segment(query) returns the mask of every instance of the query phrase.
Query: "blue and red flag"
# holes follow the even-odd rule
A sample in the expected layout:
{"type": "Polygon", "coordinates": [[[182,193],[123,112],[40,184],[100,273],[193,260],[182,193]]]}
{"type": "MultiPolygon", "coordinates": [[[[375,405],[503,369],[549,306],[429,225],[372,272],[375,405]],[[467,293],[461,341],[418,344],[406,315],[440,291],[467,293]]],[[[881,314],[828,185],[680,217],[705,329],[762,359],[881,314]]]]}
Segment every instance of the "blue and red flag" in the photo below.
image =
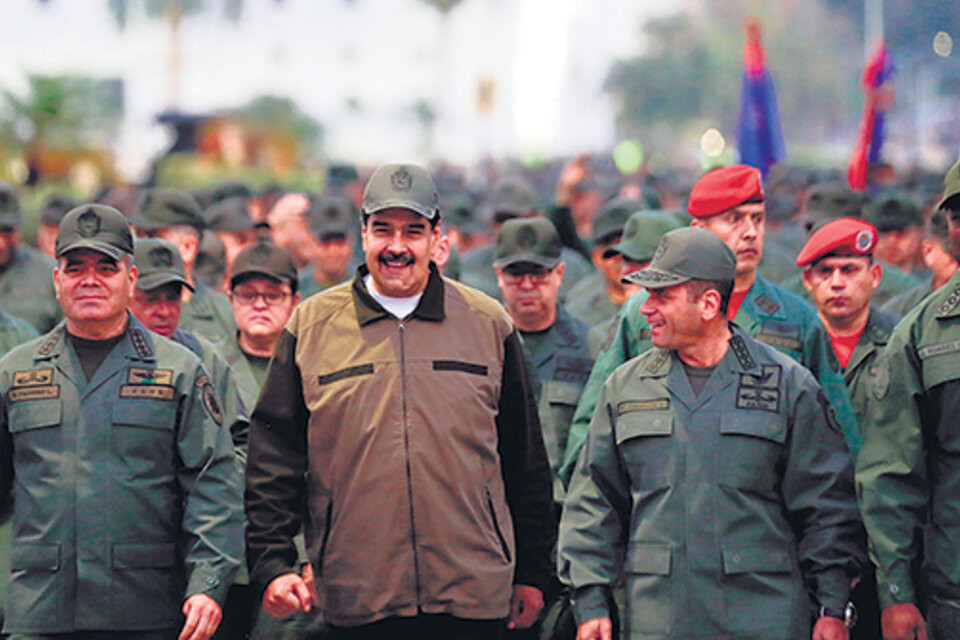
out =
{"type": "Polygon", "coordinates": [[[885,114],[893,104],[893,90],[892,79],[895,69],[893,59],[882,39],[867,61],[862,80],[863,89],[866,95],[863,114],[857,139],[848,167],[848,183],[853,190],[865,190],[867,186],[867,176],[869,164],[879,162],[885,137],[885,114]]]}
{"type": "Polygon", "coordinates": [[[758,168],[765,177],[771,165],[785,159],[786,153],[773,81],[767,67],[765,54],[760,41],[760,25],[754,17],[746,20],[746,43],[743,56],[745,68],[742,85],[741,108],[737,134],[741,162],[758,168]]]}

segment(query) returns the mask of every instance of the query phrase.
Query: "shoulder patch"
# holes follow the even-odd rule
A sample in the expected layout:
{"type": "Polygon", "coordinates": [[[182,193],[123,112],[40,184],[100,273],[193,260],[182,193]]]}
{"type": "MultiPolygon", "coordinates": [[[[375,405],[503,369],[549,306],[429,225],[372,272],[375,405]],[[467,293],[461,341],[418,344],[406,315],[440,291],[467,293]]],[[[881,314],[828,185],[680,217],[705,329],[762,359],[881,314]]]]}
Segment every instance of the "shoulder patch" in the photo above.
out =
{"type": "Polygon", "coordinates": [[[782,307],[778,304],[768,297],[764,295],[761,295],[756,298],[755,303],[758,308],[771,315],[776,313],[782,307]]]}
{"type": "Polygon", "coordinates": [[[627,401],[623,401],[617,404],[617,415],[621,416],[625,414],[633,412],[660,411],[668,410],[670,407],[670,398],[662,398],[659,399],[627,401]]]}
{"type": "Polygon", "coordinates": [[[18,371],[14,373],[14,377],[12,387],[24,387],[46,385],[51,384],[53,377],[53,368],[38,369],[25,371],[18,371]]]}
{"type": "Polygon", "coordinates": [[[885,396],[889,387],[890,377],[890,371],[889,366],[885,359],[881,357],[877,362],[869,367],[868,372],[870,382],[869,387],[874,397],[878,400],[882,400],[885,396]]]}
{"type": "Polygon", "coordinates": [[[819,389],[817,399],[823,411],[826,422],[835,432],[842,432],[842,428],[837,419],[833,408],[829,403],[822,389],[819,389]]]}
{"type": "Polygon", "coordinates": [[[735,335],[730,341],[730,345],[742,368],[747,369],[752,369],[756,367],[756,363],[750,354],[745,342],[741,336],[735,335]]]}
{"type": "Polygon", "coordinates": [[[209,416],[215,421],[218,426],[222,425],[223,415],[219,400],[218,400],[216,391],[213,386],[210,379],[207,375],[202,375],[195,380],[195,385],[199,388],[204,408],[209,416]]]}
{"type": "Polygon", "coordinates": [[[153,359],[153,352],[143,332],[138,328],[134,328],[130,330],[130,335],[131,341],[138,355],[142,359],[153,359]]]}
{"type": "Polygon", "coordinates": [[[41,356],[49,356],[62,337],[65,329],[61,326],[53,330],[46,341],[37,352],[41,356]]]}
{"type": "Polygon", "coordinates": [[[937,311],[938,314],[946,314],[953,310],[960,301],[960,281],[954,287],[946,299],[938,306],[937,311]]]}

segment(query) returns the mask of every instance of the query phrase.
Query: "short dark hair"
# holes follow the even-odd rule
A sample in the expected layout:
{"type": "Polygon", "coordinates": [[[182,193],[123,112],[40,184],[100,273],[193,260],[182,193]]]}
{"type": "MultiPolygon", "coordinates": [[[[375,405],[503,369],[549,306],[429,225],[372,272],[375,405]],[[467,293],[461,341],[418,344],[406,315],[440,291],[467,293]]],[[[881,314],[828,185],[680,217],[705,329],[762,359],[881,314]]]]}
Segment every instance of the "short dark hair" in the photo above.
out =
{"type": "Polygon", "coordinates": [[[721,297],[720,306],[720,312],[725,316],[728,311],[730,298],[731,298],[734,286],[734,281],[726,280],[719,281],[703,280],[691,280],[687,282],[687,290],[689,301],[695,301],[707,291],[713,289],[717,291],[721,297]]]}

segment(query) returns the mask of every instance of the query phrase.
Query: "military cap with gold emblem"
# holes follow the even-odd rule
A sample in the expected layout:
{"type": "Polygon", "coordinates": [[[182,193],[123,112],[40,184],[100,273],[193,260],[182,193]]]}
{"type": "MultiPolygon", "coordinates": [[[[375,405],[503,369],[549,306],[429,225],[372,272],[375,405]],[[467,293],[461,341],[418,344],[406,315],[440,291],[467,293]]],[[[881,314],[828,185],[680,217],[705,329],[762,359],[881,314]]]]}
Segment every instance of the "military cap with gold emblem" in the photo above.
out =
{"type": "Polygon", "coordinates": [[[562,245],[557,231],[551,221],[545,218],[521,218],[506,221],[499,230],[495,249],[493,267],[503,268],[516,263],[525,262],[533,263],[551,269],[556,267],[561,259],[562,245]]]}
{"type": "Polygon", "coordinates": [[[391,208],[401,208],[410,210],[432,221],[440,216],[438,190],[431,176],[423,167],[413,164],[390,163],[379,166],[370,177],[365,188],[362,209],[363,214],[368,215],[391,208]]]}
{"type": "Polygon", "coordinates": [[[77,249],[89,249],[105,254],[115,260],[121,260],[125,255],[133,253],[133,238],[126,217],[113,207],[96,204],[85,204],[74,208],[65,215],[59,226],[56,241],[56,257],[60,257],[70,251],[77,249]]]}

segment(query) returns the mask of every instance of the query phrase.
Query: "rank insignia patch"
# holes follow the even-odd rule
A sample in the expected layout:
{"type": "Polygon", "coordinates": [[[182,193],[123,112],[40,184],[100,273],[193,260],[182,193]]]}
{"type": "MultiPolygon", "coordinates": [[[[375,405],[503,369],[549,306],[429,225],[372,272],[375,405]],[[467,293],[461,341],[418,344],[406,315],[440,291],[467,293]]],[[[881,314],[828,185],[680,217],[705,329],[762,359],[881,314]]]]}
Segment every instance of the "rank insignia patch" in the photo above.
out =
{"type": "Polygon", "coordinates": [[[128,384],[139,385],[172,385],[173,379],[173,369],[167,369],[129,368],[128,372],[128,376],[127,380],[128,384]]]}

